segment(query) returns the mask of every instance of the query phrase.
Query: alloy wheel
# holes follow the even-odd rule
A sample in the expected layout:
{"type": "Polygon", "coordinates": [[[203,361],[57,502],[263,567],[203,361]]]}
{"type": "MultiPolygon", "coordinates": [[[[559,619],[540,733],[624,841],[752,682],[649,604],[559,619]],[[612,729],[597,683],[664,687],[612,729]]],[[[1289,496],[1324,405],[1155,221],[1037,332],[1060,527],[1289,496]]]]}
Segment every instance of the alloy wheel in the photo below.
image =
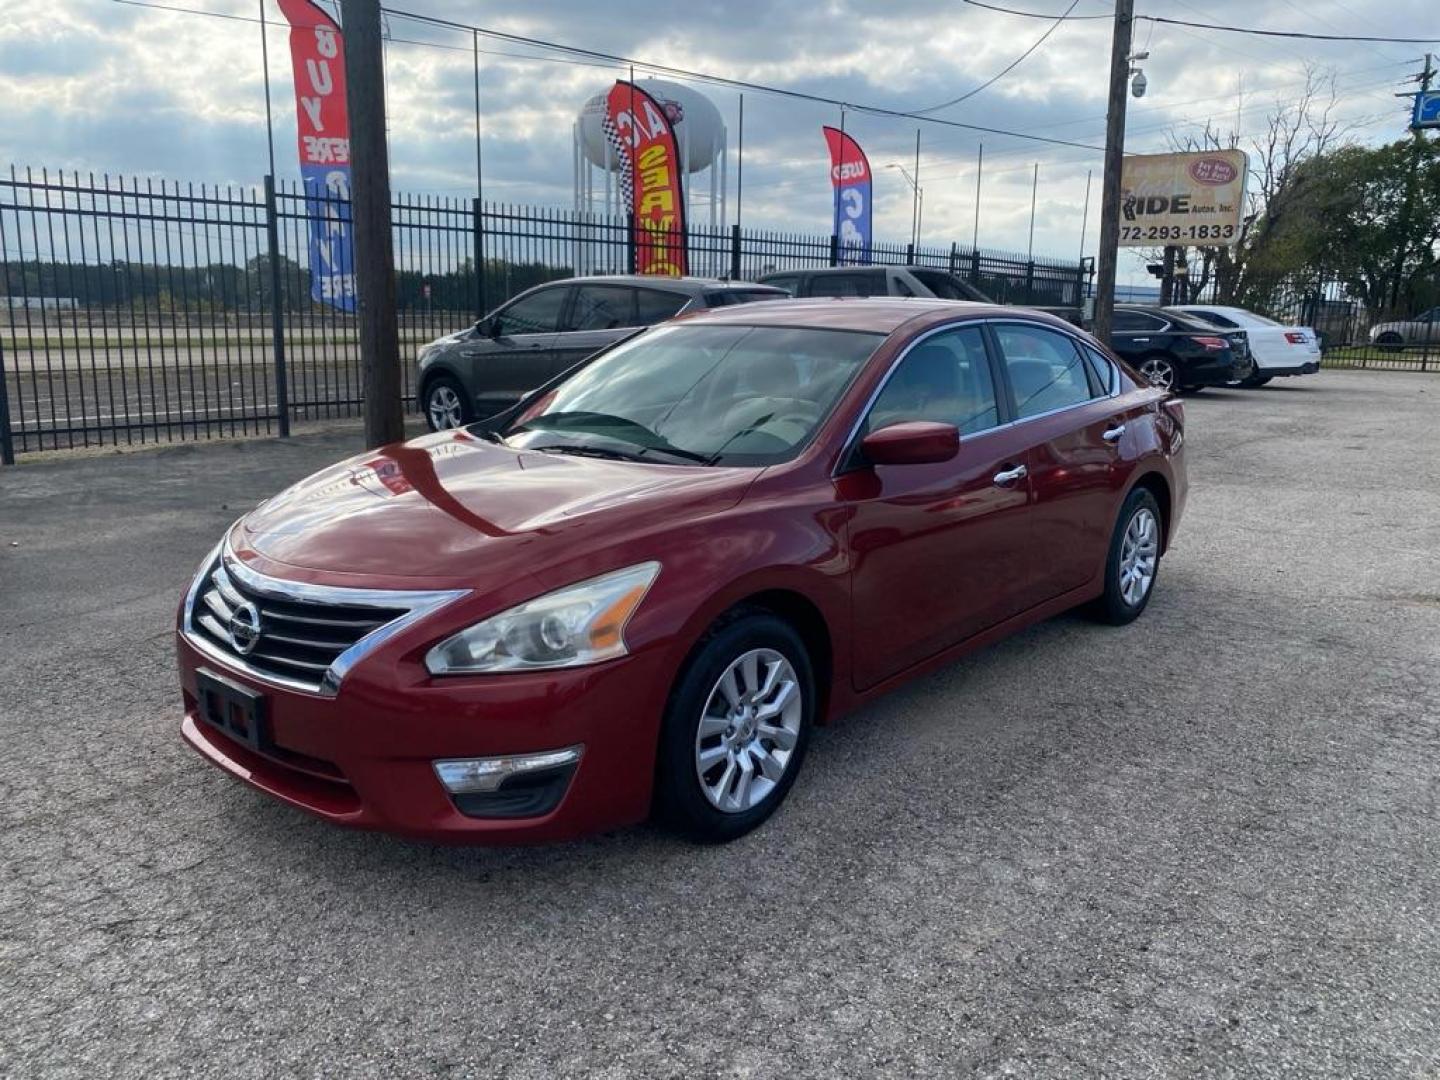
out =
{"type": "Polygon", "coordinates": [[[1119,564],[1119,590],[1126,604],[1135,607],[1143,601],[1154,581],[1158,556],[1158,519],[1148,507],[1141,506],[1131,519],[1123,536],[1119,564]]]}
{"type": "Polygon", "coordinates": [[[701,789],[710,804],[725,813],[740,813],[758,806],[773,792],[787,770],[798,742],[804,711],[800,681],[790,661],[775,649],[761,648],[744,652],[727,667],[711,690],[699,720],[695,745],[695,766],[701,789]]]}
{"type": "Polygon", "coordinates": [[[1174,388],[1175,374],[1173,366],[1167,361],[1159,357],[1149,357],[1140,366],[1140,372],[1149,382],[1154,387],[1165,390],[1174,388]]]}
{"type": "Polygon", "coordinates": [[[459,395],[448,385],[442,384],[433,388],[429,395],[428,410],[432,426],[436,431],[457,428],[463,424],[463,408],[459,395]]]}

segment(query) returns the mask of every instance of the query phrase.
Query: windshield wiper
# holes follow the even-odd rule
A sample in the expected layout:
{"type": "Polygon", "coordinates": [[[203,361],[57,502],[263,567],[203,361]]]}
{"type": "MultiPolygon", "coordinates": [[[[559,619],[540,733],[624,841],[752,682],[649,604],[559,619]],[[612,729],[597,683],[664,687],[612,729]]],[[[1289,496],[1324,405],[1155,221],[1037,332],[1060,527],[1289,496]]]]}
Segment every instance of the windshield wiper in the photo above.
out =
{"type": "Polygon", "coordinates": [[[648,447],[631,451],[588,444],[547,444],[527,448],[535,451],[561,453],[578,456],[649,463],[655,463],[660,459],[650,456],[652,452],[656,454],[672,456],[681,461],[704,460],[700,455],[691,455],[686,451],[648,447]]]}
{"type": "Polygon", "coordinates": [[[662,436],[639,422],[611,414],[582,411],[543,414],[511,429],[512,433],[530,430],[550,430],[567,433],[589,433],[635,445],[645,451],[652,451],[699,463],[708,463],[709,456],[675,446],[662,436]],[[598,429],[617,428],[636,432],[643,436],[643,440],[629,439],[598,429]],[[541,423],[546,420],[557,421],[553,424],[541,423]]]}

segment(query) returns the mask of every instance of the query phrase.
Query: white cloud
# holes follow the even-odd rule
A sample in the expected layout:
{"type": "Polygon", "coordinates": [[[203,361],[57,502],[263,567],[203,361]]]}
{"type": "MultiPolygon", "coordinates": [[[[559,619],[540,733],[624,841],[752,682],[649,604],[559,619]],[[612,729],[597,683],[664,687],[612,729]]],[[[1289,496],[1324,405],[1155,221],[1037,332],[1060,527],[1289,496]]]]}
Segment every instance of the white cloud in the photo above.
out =
{"type": "MultiPolygon", "coordinates": [[[[0,161],[213,182],[256,183],[265,170],[264,87],[257,25],[84,0],[52,0],[43,6],[5,0],[0,26],[0,96],[8,113],[0,134],[0,161]]],[[[834,0],[821,5],[780,5],[759,0],[669,7],[536,0],[499,14],[454,0],[411,0],[424,13],[462,21],[480,16],[492,28],[857,102],[906,109],[930,106],[969,91],[1023,51],[1049,25],[946,2],[834,0]]],[[[1354,136],[1372,142],[1401,136],[1404,110],[1392,96],[1420,50],[1411,46],[1334,45],[1227,35],[1138,23],[1137,45],[1148,45],[1150,92],[1130,107],[1129,149],[1164,150],[1174,131],[1195,130],[1207,119],[1254,133],[1277,99],[1297,93],[1307,61],[1336,70],[1343,91],[1339,114],[1358,123],[1354,136]]],[[[1093,251],[1098,226],[1099,154],[925,123],[921,163],[926,241],[968,241],[973,227],[976,147],[986,143],[980,236],[982,245],[1024,251],[1029,227],[1031,163],[1041,162],[1035,235],[1036,252],[1070,258],[1078,251],[1086,172],[1095,168],[1086,249],[1093,251]]],[[[571,195],[570,125],[580,104],[623,70],[534,59],[535,49],[482,37],[482,98],[487,194],[508,201],[568,205],[571,195]]],[[[474,182],[471,36],[391,18],[387,56],[393,184],[399,190],[468,195],[474,182]]],[[[1093,145],[1103,140],[1110,23],[1101,19],[1067,23],[1010,76],[940,117],[1093,145]]],[[[827,232],[830,198],[818,125],[839,119],[831,106],[746,93],[745,221],[751,226],[827,232]]],[[[1432,0],[1318,0],[1301,10],[1286,0],[1218,0],[1202,8],[1214,22],[1402,35],[1424,25],[1432,0]]],[[[884,163],[913,161],[915,122],[851,112],[846,119],[877,167],[877,235],[899,240],[910,233],[911,195],[904,180],[884,163]]],[[[285,26],[273,5],[269,42],[277,162],[283,175],[294,175],[294,117],[285,26]]],[[[246,19],[256,11],[248,0],[174,0],[246,19]]],[[[731,89],[701,86],[727,117],[735,147],[738,95],[731,89]]],[[[1104,12],[1103,0],[1083,0],[1076,13],[1104,12]]],[[[1059,10],[1056,0],[1016,5],[1059,10]]]]}

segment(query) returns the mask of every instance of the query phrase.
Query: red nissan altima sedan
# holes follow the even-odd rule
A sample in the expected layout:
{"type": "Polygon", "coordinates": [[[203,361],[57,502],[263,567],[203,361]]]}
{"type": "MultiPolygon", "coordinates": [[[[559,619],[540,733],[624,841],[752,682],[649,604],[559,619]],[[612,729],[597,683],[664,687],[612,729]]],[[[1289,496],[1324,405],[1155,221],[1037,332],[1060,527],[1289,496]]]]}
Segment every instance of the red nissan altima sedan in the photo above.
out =
{"type": "Polygon", "coordinates": [[[362,454],[290,487],[238,521],[203,563],[181,606],[177,633],[186,740],[213,764],[274,797],[339,824],[484,843],[552,840],[658,817],[699,840],[729,840],[760,824],[782,801],[798,776],[813,727],[965,651],[1082,603],[1115,625],[1142,613],[1186,498],[1182,409],[1066,323],[1035,312],[942,301],[872,299],[777,302],[716,309],[648,330],[590,359],[490,421],[362,454]]]}

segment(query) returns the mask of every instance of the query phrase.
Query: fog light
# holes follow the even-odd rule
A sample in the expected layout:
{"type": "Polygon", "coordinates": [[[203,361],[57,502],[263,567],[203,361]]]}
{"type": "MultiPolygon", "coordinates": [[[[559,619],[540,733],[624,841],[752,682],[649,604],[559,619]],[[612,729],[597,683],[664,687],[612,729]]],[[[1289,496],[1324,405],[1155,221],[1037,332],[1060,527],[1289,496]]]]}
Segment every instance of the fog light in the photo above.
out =
{"type": "Polygon", "coordinates": [[[573,767],[580,759],[584,747],[575,746],[565,749],[540,753],[489,758],[437,760],[433,764],[438,778],[450,793],[457,795],[496,792],[507,780],[517,776],[573,767]]]}

